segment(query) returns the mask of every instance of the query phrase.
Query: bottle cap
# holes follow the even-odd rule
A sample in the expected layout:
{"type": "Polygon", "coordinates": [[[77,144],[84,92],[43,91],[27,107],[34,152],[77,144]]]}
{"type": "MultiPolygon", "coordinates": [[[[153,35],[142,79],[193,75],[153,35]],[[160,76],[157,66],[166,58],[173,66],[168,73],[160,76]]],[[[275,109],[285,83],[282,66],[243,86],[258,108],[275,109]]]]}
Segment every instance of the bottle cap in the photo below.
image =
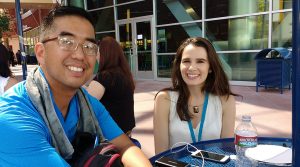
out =
{"type": "Polygon", "coordinates": [[[251,121],[251,116],[249,115],[243,115],[242,117],[242,121],[248,121],[246,122],[251,121]]]}

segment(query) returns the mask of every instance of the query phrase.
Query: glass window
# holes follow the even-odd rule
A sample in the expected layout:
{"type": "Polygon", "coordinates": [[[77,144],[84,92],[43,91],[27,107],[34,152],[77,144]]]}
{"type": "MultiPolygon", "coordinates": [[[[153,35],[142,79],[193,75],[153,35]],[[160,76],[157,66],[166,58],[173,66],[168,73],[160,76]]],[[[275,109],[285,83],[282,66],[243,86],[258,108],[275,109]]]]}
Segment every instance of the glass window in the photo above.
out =
{"type": "Polygon", "coordinates": [[[229,79],[229,80],[238,81],[256,81],[256,63],[254,58],[257,53],[230,53],[226,54],[222,53],[218,54],[223,64],[223,68],[229,79]]]}
{"type": "Polygon", "coordinates": [[[292,12],[287,12],[285,13],[279,13],[273,14],[272,23],[272,47],[280,47],[291,48],[292,46],[292,12]]]}
{"type": "Polygon", "coordinates": [[[173,23],[190,21],[199,20],[202,18],[202,4],[200,0],[171,0],[173,1],[167,0],[169,1],[163,0],[157,0],[157,25],[173,23]]]}
{"type": "Polygon", "coordinates": [[[157,68],[158,68],[157,72],[157,76],[161,78],[169,78],[171,77],[171,73],[172,63],[175,57],[175,55],[158,55],[157,58],[157,68]]]}
{"type": "Polygon", "coordinates": [[[201,23],[188,23],[190,24],[185,24],[173,26],[162,27],[158,27],[157,30],[157,52],[160,53],[176,52],[177,49],[183,40],[190,37],[201,36],[202,32],[201,25],[201,23]]]}
{"type": "MultiPolygon", "coordinates": [[[[229,54],[218,53],[219,57],[220,58],[223,65],[223,68],[229,79],[229,80],[238,81],[255,81],[256,79],[256,63],[254,58],[257,53],[227,53],[229,54]]],[[[158,55],[157,58],[157,76],[161,78],[170,78],[171,76],[172,63],[174,59],[175,55],[158,55]]]]}
{"type": "Polygon", "coordinates": [[[127,4],[125,5],[117,6],[118,19],[124,19],[136,17],[151,15],[153,15],[153,9],[152,0],[145,0],[147,1],[142,1],[134,3],[127,4]]]}
{"type": "MultiPolygon", "coordinates": [[[[117,5],[118,4],[130,2],[133,2],[135,0],[116,0],[117,5]]],[[[143,0],[146,1],[153,1],[151,0],[143,0]]]]}
{"type": "Polygon", "coordinates": [[[206,17],[208,18],[212,18],[230,16],[238,15],[255,13],[268,11],[269,0],[206,0],[206,17]]]}
{"type": "Polygon", "coordinates": [[[86,1],[87,3],[87,9],[93,9],[100,8],[108,6],[112,6],[113,4],[113,0],[88,0],[86,1]]]}
{"type": "Polygon", "coordinates": [[[94,19],[96,23],[95,28],[95,30],[96,32],[107,31],[115,30],[114,21],[114,12],[113,7],[111,8],[109,8],[95,11],[91,12],[90,13],[94,19]]]}
{"type": "Polygon", "coordinates": [[[277,10],[288,9],[292,9],[292,0],[273,0],[273,10],[277,10]]]}
{"type": "Polygon", "coordinates": [[[84,1],[80,0],[71,0],[67,1],[68,6],[74,6],[82,8],[84,8],[84,1]]]}
{"type": "Polygon", "coordinates": [[[121,45],[124,51],[129,51],[132,47],[132,30],[131,32],[132,28],[130,22],[129,24],[125,24],[119,25],[119,36],[121,45]]]}
{"type": "Polygon", "coordinates": [[[102,33],[96,34],[96,39],[99,40],[100,40],[105,37],[108,36],[115,38],[115,32],[111,32],[107,33],[102,33]]]}
{"type": "Polygon", "coordinates": [[[122,48],[124,52],[126,58],[129,63],[130,66],[132,71],[134,71],[135,66],[134,62],[135,62],[132,56],[132,30],[131,32],[132,28],[131,23],[127,23],[129,24],[123,24],[119,25],[119,31],[120,45],[122,48]]]}
{"type": "Polygon", "coordinates": [[[151,35],[151,30],[150,21],[146,21],[144,22],[137,22],[136,25],[136,41],[138,52],[141,51],[149,51],[151,53],[151,35]]]}
{"type": "Polygon", "coordinates": [[[212,21],[206,22],[206,37],[211,41],[212,41],[217,51],[232,50],[241,50],[262,49],[268,47],[268,15],[260,15],[258,16],[253,16],[226,20],[222,20],[212,21]]]}

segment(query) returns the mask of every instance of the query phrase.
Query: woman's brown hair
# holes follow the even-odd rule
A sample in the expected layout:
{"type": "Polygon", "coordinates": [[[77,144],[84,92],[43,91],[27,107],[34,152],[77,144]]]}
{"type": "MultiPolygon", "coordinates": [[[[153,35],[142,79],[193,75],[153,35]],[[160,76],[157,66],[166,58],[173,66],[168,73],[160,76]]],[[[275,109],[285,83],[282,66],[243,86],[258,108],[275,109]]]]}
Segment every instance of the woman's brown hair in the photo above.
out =
{"type": "MultiPolygon", "coordinates": [[[[125,76],[124,78],[128,78],[128,82],[132,90],[132,92],[134,92],[135,86],[134,82],[133,77],[130,70],[129,65],[126,59],[123,51],[121,47],[117,41],[114,38],[110,37],[105,37],[99,42],[100,52],[100,63],[99,72],[103,77],[111,75],[112,73],[116,73],[121,74],[125,76]]],[[[117,81],[112,81],[115,82],[117,81]]]]}
{"type": "Polygon", "coordinates": [[[188,45],[192,45],[198,47],[202,47],[206,50],[210,69],[212,72],[208,74],[207,78],[202,88],[202,92],[205,91],[218,96],[227,96],[232,95],[236,96],[237,95],[231,92],[228,79],[223,69],[219,58],[213,46],[207,39],[199,37],[189,38],[182,42],[182,43],[177,50],[173,63],[171,76],[172,82],[172,87],[168,88],[162,89],[162,91],[167,90],[173,91],[177,91],[179,95],[176,107],[177,112],[181,120],[190,120],[191,118],[188,112],[188,101],[190,94],[189,90],[181,75],[180,67],[182,56],[183,51],[188,45]]]}
{"type": "Polygon", "coordinates": [[[0,43],[0,76],[5,77],[5,78],[8,77],[13,77],[12,71],[10,70],[9,65],[10,67],[9,60],[9,53],[7,49],[4,45],[0,43]]]}

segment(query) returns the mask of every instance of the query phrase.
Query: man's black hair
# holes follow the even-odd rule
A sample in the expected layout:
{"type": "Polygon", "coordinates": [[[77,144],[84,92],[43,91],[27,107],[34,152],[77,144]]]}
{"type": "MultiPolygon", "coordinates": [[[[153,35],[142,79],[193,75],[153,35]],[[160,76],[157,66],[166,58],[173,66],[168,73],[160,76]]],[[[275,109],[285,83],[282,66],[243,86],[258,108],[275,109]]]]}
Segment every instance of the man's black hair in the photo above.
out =
{"type": "Polygon", "coordinates": [[[81,17],[89,21],[93,26],[95,25],[92,17],[89,13],[82,8],[70,6],[57,6],[49,12],[47,16],[43,19],[43,21],[41,25],[41,34],[47,30],[49,30],[53,25],[55,18],[67,16],[76,16],[81,17]]]}

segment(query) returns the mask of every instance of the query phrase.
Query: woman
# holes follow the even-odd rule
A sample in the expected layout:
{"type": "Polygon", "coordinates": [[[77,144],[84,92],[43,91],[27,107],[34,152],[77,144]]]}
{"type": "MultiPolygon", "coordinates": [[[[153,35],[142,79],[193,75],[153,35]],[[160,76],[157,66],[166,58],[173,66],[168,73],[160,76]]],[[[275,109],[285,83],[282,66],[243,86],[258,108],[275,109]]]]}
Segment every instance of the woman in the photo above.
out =
{"type": "Polygon", "coordinates": [[[156,154],[171,148],[175,144],[179,142],[184,142],[191,143],[206,140],[233,137],[234,133],[235,119],[236,110],[234,94],[230,90],[229,82],[219,60],[218,56],[211,43],[207,40],[203,38],[198,37],[196,38],[190,38],[185,40],[178,49],[173,63],[172,72],[172,87],[161,90],[156,96],[155,100],[154,123],[154,128],[155,150],[156,154]]]}
{"type": "Polygon", "coordinates": [[[125,57],[122,49],[118,42],[112,37],[106,37],[101,40],[99,45],[100,49],[100,65],[98,73],[95,80],[91,82],[87,89],[90,94],[99,99],[106,108],[110,113],[113,118],[123,131],[129,136],[131,135],[131,130],[135,127],[134,106],[134,100],[133,96],[135,87],[134,82],[129,66],[125,57]]]}
{"type": "Polygon", "coordinates": [[[4,45],[0,43],[0,96],[7,90],[18,82],[14,77],[9,67],[10,66],[9,61],[9,53],[7,49],[4,45]]]}

